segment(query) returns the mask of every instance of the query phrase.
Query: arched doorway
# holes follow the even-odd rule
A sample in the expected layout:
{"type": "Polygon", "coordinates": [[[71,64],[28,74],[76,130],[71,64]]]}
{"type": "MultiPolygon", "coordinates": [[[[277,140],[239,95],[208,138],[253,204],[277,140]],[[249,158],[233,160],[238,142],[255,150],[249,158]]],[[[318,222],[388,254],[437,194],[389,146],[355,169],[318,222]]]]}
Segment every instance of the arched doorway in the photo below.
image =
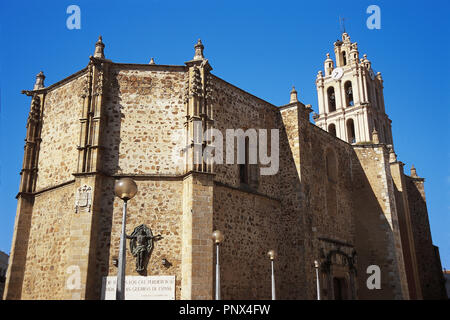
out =
{"type": "Polygon", "coordinates": [[[349,296],[348,293],[348,284],[345,278],[341,277],[334,277],[333,280],[334,300],[347,300],[349,296]]]}
{"type": "Polygon", "coordinates": [[[333,240],[326,238],[318,238],[325,245],[320,250],[321,261],[320,266],[320,283],[322,295],[322,299],[327,300],[349,300],[356,299],[356,252],[353,247],[347,245],[343,247],[337,246],[336,245],[333,240]],[[324,248],[328,246],[328,250],[324,248]]]}

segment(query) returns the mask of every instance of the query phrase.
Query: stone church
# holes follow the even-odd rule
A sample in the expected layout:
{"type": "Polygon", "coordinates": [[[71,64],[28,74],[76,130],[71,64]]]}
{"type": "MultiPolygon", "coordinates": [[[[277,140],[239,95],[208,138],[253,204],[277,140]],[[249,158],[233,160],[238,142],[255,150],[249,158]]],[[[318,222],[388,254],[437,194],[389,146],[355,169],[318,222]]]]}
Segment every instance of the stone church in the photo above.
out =
{"type": "MultiPolygon", "coordinates": [[[[117,63],[105,58],[105,45],[100,37],[85,68],[50,86],[45,86],[43,73],[38,73],[33,90],[23,91],[31,100],[14,232],[4,295],[4,299],[101,299],[103,278],[116,275],[122,219],[122,200],[114,196],[114,182],[123,177],[132,178],[138,185],[137,195],[128,202],[127,234],[142,223],[161,237],[154,243],[145,276],[175,276],[174,299],[213,299],[215,283],[215,250],[211,235],[214,230],[222,231],[226,239],[220,244],[221,299],[271,299],[271,265],[266,253],[272,249],[278,251],[274,265],[277,299],[316,299],[318,279],[321,299],[437,299],[445,297],[438,247],[432,244],[423,180],[413,166],[407,175],[395,152],[390,121],[383,96],[383,78],[364,54],[361,59],[357,44],[344,32],[341,39],[334,42],[334,60],[328,55],[316,78],[319,114],[312,114],[311,105],[300,102],[293,87],[286,106],[273,105],[215,76],[199,39],[192,59],[181,65],[159,65],[152,59],[149,64],[117,63]],[[224,133],[228,129],[278,130],[279,168],[274,174],[260,175],[266,164],[249,162],[218,164],[207,160],[195,161],[195,148],[217,150],[214,139],[196,140],[194,127],[200,121],[203,129],[214,128],[224,133]],[[379,267],[380,284],[376,289],[367,285],[373,266],[379,267]],[[68,285],[72,270],[78,270],[79,286],[68,285]]],[[[133,256],[127,243],[126,276],[138,276],[133,256]]],[[[267,148],[273,152],[275,145],[271,142],[267,148]]]]}

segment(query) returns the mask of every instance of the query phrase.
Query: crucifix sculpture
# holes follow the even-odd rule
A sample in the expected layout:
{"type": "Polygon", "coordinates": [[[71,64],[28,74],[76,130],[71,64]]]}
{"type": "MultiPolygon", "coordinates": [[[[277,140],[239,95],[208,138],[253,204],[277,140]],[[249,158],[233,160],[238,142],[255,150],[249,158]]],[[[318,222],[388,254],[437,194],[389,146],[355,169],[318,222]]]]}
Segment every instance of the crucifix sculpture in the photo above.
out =
{"type": "Polygon", "coordinates": [[[145,272],[147,267],[148,262],[153,248],[153,241],[157,241],[162,238],[160,234],[154,236],[150,228],[143,224],[136,227],[131,235],[126,235],[126,239],[130,239],[130,249],[134,257],[136,257],[136,271],[141,274],[145,272]]]}

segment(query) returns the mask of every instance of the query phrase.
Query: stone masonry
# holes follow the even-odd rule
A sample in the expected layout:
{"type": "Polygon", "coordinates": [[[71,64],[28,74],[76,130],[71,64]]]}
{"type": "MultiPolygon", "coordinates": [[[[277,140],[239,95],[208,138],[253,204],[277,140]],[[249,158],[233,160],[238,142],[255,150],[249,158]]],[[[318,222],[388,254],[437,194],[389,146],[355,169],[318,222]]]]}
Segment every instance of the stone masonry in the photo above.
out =
{"type": "MultiPolygon", "coordinates": [[[[117,275],[116,261],[119,252],[123,201],[114,196],[114,183],[122,177],[134,178],[139,192],[128,204],[127,235],[140,224],[145,224],[162,237],[154,245],[145,275],[175,275],[175,299],[214,299],[216,251],[210,234],[220,229],[226,237],[220,248],[222,299],[271,299],[269,249],[279,252],[275,264],[277,299],[316,299],[315,260],[318,264],[322,299],[442,299],[438,249],[432,245],[423,182],[414,171],[410,177],[403,173],[403,165],[394,153],[389,120],[381,107],[373,111],[368,90],[382,97],[382,79],[377,74],[376,88],[369,81],[370,62],[366,58],[345,74],[346,81],[359,81],[355,96],[339,83],[341,101],[355,99],[355,106],[339,105],[339,110],[326,112],[325,86],[333,83],[331,57],[326,60],[326,74],[317,78],[320,108],[318,127],[310,122],[311,105],[301,103],[293,87],[288,105],[276,106],[249,93],[214,75],[200,40],[196,43],[194,58],[181,65],[115,63],[105,58],[105,44],[100,36],[87,67],[46,88],[43,73],[38,73],[34,90],[24,91],[31,101],[14,233],[4,295],[4,299],[100,299],[102,278],[117,275]],[[217,128],[225,138],[227,129],[268,130],[268,153],[274,152],[271,129],[278,131],[279,168],[273,175],[260,175],[263,164],[216,163],[203,157],[196,150],[212,149],[215,156],[221,151],[210,138],[199,141],[195,129],[200,122],[203,130],[217,128]],[[366,269],[372,265],[380,266],[381,290],[368,290],[366,269]],[[353,125],[345,116],[347,106],[357,122],[356,142],[352,128],[344,131],[344,122],[353,125]],[[81,285],[73,287],[69,282],[74,272],[79,276],[81,285]],[[337,135],[327,118],[340,125],[337,135]]],[[[342,43],[335,44],[337,54],[344,50],[354,53],[357,48],[344,33],[342,43]]],[[[127,243],[126,275],[136,275],[134,260],[127,243]]],[[[230,148],[223,148],[223,160],[231,150],[237,152],[236,138],[230,148]]]]}

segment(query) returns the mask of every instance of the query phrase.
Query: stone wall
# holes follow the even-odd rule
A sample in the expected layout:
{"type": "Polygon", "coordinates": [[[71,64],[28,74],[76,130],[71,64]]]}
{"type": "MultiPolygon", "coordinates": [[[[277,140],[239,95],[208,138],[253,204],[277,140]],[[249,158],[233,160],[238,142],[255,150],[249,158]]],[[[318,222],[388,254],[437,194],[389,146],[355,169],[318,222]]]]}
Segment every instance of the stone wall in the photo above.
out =
{"type": "Polygon", "coordinates": [[[77,171],[77,162],[78,156],[77,145],[79,144],[80,128],[79,118],[81,117],[83,100],[81,97],[86,80],[86,75],[82,75],[55,88],[47,93],[44,101],[41,136],[42,140],[40,144],[38,168],[39,168],[36,190],[39,190],[65,182],[73,179],[72,174],[77,171]]]}
{"type": "MultiPolygon", "coordinates": [[[[214,228],[222,231],[226,237],[220,248],[221,278],[222,299],[271,299],[271,276],[270,261],[267,256],[267,252],[272,249],[279,251],[285,244],[279,241],[282,230],[280,223],[280,204],[278,200],[216,184],[214,190],[214,228]]],[[[275,270],[277,278],[285,277],[283,266],[276,259],[275,264],[275,270]]]]}
{"type": "Polygon", "coordinates": [[[5,253],[1,251],[0,252],[0,300],[2,300],[5,286],[6,278],[6,272],[7,272],[9,256],[5,253]]]}
{"type": "Polygon", "coordinates": [[[181,299],[204,300],[209,300],[213,298],[213,242],[211,238],[213,230],[213,218],[214,214],[213,201],[214,192],[213,177],[211,174],[195,172],[190,172],[183,180],[183,207],[182,228],[183,236],[181,249],[182,251],[181,258],[182,260],[181,299]]]}
{"type": "MultiPolygon", "coordinates": [[[[237,155],[237,139],[228,142],[226,135],[226,129],[241,129],[245,131],[249,129],[267,129],[269,141],[268,150],[271,151],[270,138],[270,129],[278,129],[278,117],[276,107],[232,85],[217,77],[212,75],[210,84],[214,93],[213,117],[214,121],[213,127],[221,131],[224,139],[224,143],[234,143],[234,149],[235,159],[234,164],[226,164],[226,147],[223,151],[224,164],[218,164],[214,166],[213,229],[221,230],[225,236],[225,240],[221,246],[221,293],[223,299],[270,299],[270,261],[265,254],[271,249],[277,249],[283,245],[278,240],[281,232],[280,217],[280,203],[277,199],[278,193],[278,175],[260,175],[260,165],[255,165],[253,174],[257,176],[257,183],[249,185],[242,185],[240,180],[239,167],[236,163],[237,155]]],[[[282,273],[276,262],[277,274],[280,277],[282,273]]]]}
{"type": "Polygon", "coordinates": [[[280,146],[279,197],[281,204],[278,231],[279,243],[283,245],[278,247],[279,256],[277,262],[277,266],[283,271],[279,279],[278,284],[279,292],[278,296],[282,299],[307,299],[312,297],[311,290],[306,281],[309,264],[306,259],[306,246],[308,245],[305,224],[306,213],[307,209],[302,203],[303,196],[301,191],[303,191],[300,179],[300,151],[302,150],[299,145],[300,138],[299,131],[299,117],[297,108],[290,108],[280,111],[280,146]]]}
{"type": "MultiPolygon", "coordinates": [[[[277,110],[275,106],[248,93],[232,85],[217,77],[212,77],[211,86],[214,93],[215,101],[213,108],[214,127],[222,132],[224,142],[233,143],[233,141],[226,141],[226,129],[242,129],[245,131],[248,129],[256,129],[259,133],[258,129],[267,129],[268,139],[268,150],[271,150],[270,140],[271,142],[270,129],[279,129],[277,110]]],[[[226,164],[226,148],[224,148],[223,156],[224,164],[214,166],[215,180],[234,187],[240,187],[239,174],[239,166],[234,161],[234,164],[226,164]]],[[[278,196],[278,175],[260,175],[259,165],[257,173],[259,184],[251,189],[266,195],[278,196]]],[[[237,142],[235,141],[234,154],[237,160],[237,142]]]]}
{"type": "Polygon", "coordinates": [[[390,164],[391,170],[391,174],[393,181],[395,198],[397,209],[398,219],[402,245],[404,262],[405,262],[405,268],[408,285],[410,299],[416,300],[422,298],[421,290],[417,265],[416,251],[414,243],[412,225],[407,194],[405,176],[403,170],[403,163],[397,161],[393,158],[390,164]]]}
{"type": "Polygon", "coordinates": [[[415,244],[418,263],[419,275],[423,299],[446,299],[444,282],[438,248],[433,246],[427,209],[424,187],[424,179],[406,176],[406,185],[410,210],[413,229],[414,244],[415,244]]]}
{"type": "Polygon", "coordinates": [[[345,262],[347,266],[339,266],[339,261],[333,258],[333,252],[341,252],[350,258],[355,248],[355,230],[352,185],[352,150],[351,146],[317,127],[309,123],[309,111],[304,109],[300,108],[299,119],[299,144],[300,152],[299,165],[300,169],[299,173],[301,188],[301,202],[303,222],[305,278],[308,294],[306,298],[313,300],[316,296],[316,280],[313,266],[316,259],[321,265],[321,273],[324,277],[321,281],[322,299],[334,299],[334,290],[331,283],[334,277],[345,277],[348,285],[347,292],[348,299],[355,294],[354,284],[352,285],[354,273],[350,259],[345,262]],[[327,264],[331,262],[331,266],[327,264]]]}
{"type": "Polygon", "coordinates": [[[61,299],[65,296],[69,250],[71,245],[70,240],[70,222],[74,213],[74,196],[75,192],[74,183],[40,194],[35,197],[28,244],[27,261],[24,272],[24,276],[22,294],[21,299],[61,299]]]}
{"type": "Polygon", "coordinates": [[[182,146],[185,142],[184,122],[186,113],[184,103],[185,84],[186,86],[184,67],[133,66],[113,65],[110,71],[110,79],[111,87],[106,92],[104,111],[107,119],[107,125],[104,131],[104,160],[103,165],[104,171],[110,174],[122,173],[131,174],[182,174],[184,169],[181,154],[182,146]]]}
{"type": "MultiPolygon", "coordinates": [[[[103,132],[104,160],[102,164],[104,172],[111,175],[131,174],[138,184],[138,195],[128,203],[127,231],[129,235],[139,224],[145,224],[153,230],[154,234],[160,234],[164,237],[156,243],[148,267],[148,275],[176,275],[176,299],[181,298],[181,261],[183,184],[181,178],[184,169],[181,150],[185,141],[184,123],[185,119],[184,93],[186,85],[184,67],[171,67],[124,65],[112,65],[109,76],[110,86],[105,95],[105,115],[108,120],[103,132]],[[163,257],[171,264],[168,268],[162,265],[163,257]]],[[[104,276],[117,274],[117,269],[112,263],[113,259],[117,258],[120,238],[122,213],[122,202],[113,195],[114,178],[104,179],[101,192],[101,210],[97,248],[97,282],[104,276]]],[[[139,275],[135,270],[135,259],[127,249],[127,275],[139,275]]]]}
{"type": "Polygon", "coordinates": [[[62,291],[64,287],[63,275],[67,266],[64,262],[60,261],[63,251],[67,249],[64,242],[67,235],[62,231],[70,227],[70,215],[73,211],[74,206],[73,191],[70,186],[74,179],[73,174],[77,169],[77,161],[78,155],[77,146],[79,141],[80,129],[79,119],[81,115],[82,105],[81,95],[86,81],[85,73],[81,71],[69,79],[56,84],[44,94],[40,94],[41,100],[41,142],[37,144],[39,153],[28,155],[37,159],[37,180],[31,184],[36,186],[35,190],[45,192],[36,195],[29,192],[34,190],[25,188],[18,196],[18,204],[11,256],[11,266],[8,272],[5,297],[9,299],[49,298],[52,290],[59,292],[53,298],[62,298],[62,291]],[[46,288],[38,293],[35,288],[46,288]],[[57,187],[69,183],[63,189],[57,187]],[[55,241],[51,241],[54,235],[55,241]]]}

